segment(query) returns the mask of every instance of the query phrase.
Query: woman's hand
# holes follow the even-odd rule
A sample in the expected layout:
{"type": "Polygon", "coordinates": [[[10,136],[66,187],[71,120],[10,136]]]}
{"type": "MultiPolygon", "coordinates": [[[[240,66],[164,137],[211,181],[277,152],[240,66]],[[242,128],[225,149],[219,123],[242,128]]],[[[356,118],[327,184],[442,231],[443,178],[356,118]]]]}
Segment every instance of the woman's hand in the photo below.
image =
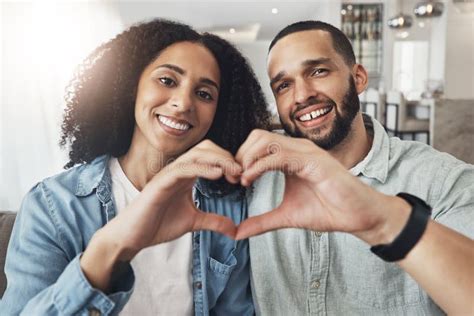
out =
{"type": "Polygon", "coordinates": [[[231,154],[208,140],[204,140],[157,173],[134,200],[112,220],[95,234],[81,259],[81,266],[85,274],[93,286],[103,290],[107,288],[114,266],[119,262],[130,261],[142,249],[175,239],[189,232],[201,230],[211,230],[235,238],[236,228],[231,219],[211,213],[204,213],[197,209],[192,198],[192,189],[197,177],[214,180],[224,176],[232,183],[238,183],[242,168],[235,161],[231,154]]]}

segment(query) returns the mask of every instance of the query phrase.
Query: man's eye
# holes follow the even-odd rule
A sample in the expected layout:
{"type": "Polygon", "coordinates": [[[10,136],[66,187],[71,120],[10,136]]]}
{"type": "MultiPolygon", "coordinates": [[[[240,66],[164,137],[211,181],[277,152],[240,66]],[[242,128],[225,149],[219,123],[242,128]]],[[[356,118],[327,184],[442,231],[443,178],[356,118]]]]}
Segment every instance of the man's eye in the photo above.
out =
{"type": "Polygon", "coordinates": [[[290,85],[286,82],[284,82],[282,83],[276,87],[275,91],[277,92],[275,93],[278,93],[282,91],[282,90],[287,88],[290,85]]]}
{"type": "Polygon", "coordinates": [[[311,76],[317,76],[328,72],[328,70],[326,69],[320,68],[316,68],[316,70],[315,68],[311,74],[311,76]]]}
{"type": "Polygon", "coordinates": [[[214,100],[211,94],[207,92],[200,90],[201,91],[197,91],[197,94],[200,98],[211,101],[212,100],[214,100]]]}
{"type": "Polygon", "coordinates": [[[160,76],[159,81],[162,83],[167,86],[174,86],[175,84],[174,80],[170,79],[172,78],[166,77],[161,77],[160,76]]]}

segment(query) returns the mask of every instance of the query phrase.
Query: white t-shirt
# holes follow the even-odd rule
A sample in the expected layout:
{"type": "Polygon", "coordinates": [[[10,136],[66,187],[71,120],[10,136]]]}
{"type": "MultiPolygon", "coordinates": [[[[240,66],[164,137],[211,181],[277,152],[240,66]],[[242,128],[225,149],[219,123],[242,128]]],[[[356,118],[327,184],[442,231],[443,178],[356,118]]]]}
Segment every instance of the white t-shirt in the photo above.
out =
{"type": "MultiPolygon", "coordinates": [[[[141,250],[131,262],[136,278],[134,291],[129,301],[122,310],[121,315],[193,315],[192,262],[192,234],[188,233],[178,239],[141,250]]],[[[124,173],[117,158],[111,157],[109,165],[112,181],[112,190],[117,212],[125,208],[139,193],[124,173]]]]}

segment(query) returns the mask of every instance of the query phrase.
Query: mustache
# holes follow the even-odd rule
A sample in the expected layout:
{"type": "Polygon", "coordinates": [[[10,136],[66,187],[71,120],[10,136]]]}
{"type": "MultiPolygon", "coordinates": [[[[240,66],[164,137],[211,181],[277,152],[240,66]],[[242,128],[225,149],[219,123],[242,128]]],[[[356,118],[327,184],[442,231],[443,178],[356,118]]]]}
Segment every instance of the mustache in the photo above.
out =
{"type": "Polygon", "coordinates": [[[325,98],[324,99],[320,98],[309,98],[308,100],[303,103],[301,103],[297,104],[294,110],[291,115],[292,119],[296,118],[295,114],[299,111],[311,106],[318,104],[323,104],[327,106],[332,106],[332,107],[336,106],[336,104],[333,100],[325,98]]]}

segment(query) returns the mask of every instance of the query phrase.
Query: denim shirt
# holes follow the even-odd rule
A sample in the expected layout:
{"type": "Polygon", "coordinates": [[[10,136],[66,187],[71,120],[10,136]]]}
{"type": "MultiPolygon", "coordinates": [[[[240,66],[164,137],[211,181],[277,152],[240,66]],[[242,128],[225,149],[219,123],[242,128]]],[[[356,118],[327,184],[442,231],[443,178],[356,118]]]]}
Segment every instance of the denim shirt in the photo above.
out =
{"type": "MultiPolygon", "coordinates": [[[[0,305],[0,315],[7,315],[86,315],[92,313],[107,315],[117,315],[130,298],[135,282],[133,270],[128,262],[118,277],[113,277],[110,286],[110,293],[106,294],[92,287],[81,270],[79,259],[95,232],[102,227],[116,215],[111,188],[111,178],[108,166],[109,156],[100,156],[90,163],[76,167],[40,182],[25,197],[15,223],[8,249],[5,267],[8,285],[0,305]]],[[[254,313],[249,280],[249,253],[247,241],[235,241],[225,236],[209,231],[193,233],[193,290],[195,315],[221,314],[230,315],[250,315],[254,313]]],[[[247,201],[237,192],[224,196],[216,197],[202,182],[197,181],[193,191],[194,202],[203,211],[211,211],[231,218],[237,225],[247,216],[247,201]]]]}
{"type": "MultiPolygon", "coordinates": [[[[338,232],[316,232],[299,229],[283,229],[250,238],[251,274],[256,314],[261,315],[438,315],[445,314],[412,277],[395,263],[385,262],[370,252],[369,245],[350,234],[338,232]]],[[[364,117],[367,132],[374,132],[372,147],[366,158],[350,170],[351,174],[380,192],[391,195],[401,192],[408,192],[426,201],[433,209],[432,218],[438,222],[449,227],[470,238],[474,238],[474,166],[462,162],[447,154],[439,152],[427,145],[418,142],[404,141],[388,135],[377,121],[364,117]]],[[[286,177],[280,172],[268,172],[255,183],[255,189],[249,203],[249,216],[259,215],[278,206],[283,198],[286,177]]],[[[429,265],[436,256],[434,252],[431,257],[426,257],[425,265],[429,265]]]]}

